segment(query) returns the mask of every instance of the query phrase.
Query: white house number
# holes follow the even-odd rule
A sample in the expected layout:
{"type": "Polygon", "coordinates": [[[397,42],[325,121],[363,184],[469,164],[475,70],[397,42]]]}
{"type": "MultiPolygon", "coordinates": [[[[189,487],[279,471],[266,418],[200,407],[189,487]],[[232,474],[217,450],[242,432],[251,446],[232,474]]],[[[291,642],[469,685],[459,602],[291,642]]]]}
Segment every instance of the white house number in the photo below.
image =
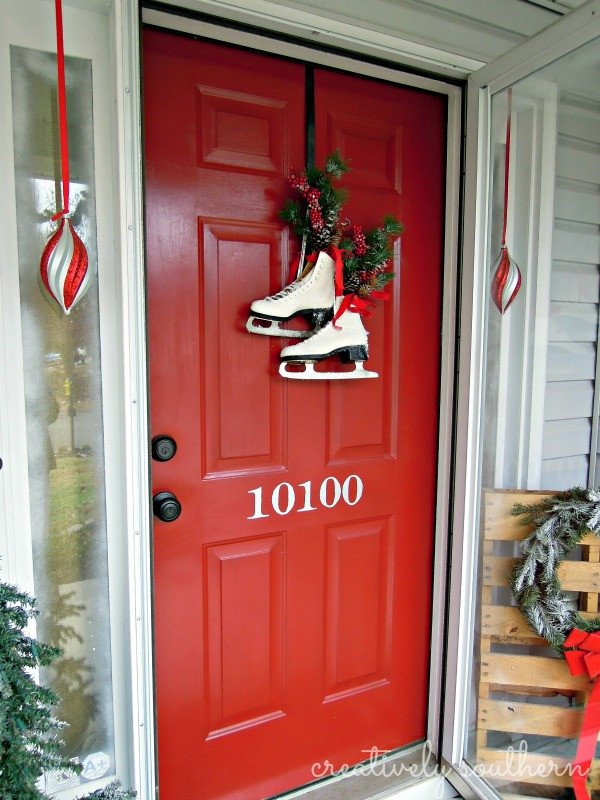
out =
{"type": "MultiPolygon", "coordinates": [[[[273,489],[270,500],[270,506],[277,515],[284,516],[295,510],[297,513],[317,510],[317,506],[313,504],[313,482],[309,480],[298,485],[298,497],[295,489],[290,483],[284,482],[280,483],[273,489]],[[302,503],[301,507],[297,507],[298,503],[302,503]]],[[[322,481],[318,491],[318,501],[324,508],[334,508],[342,499],[348,506],[355,506],[363,496],[363,480],[357,475],[351,474],[341,483],[336,477],[328,476],[322,481]]],[[[247,492],[254,497],[254,513],[246,519],[268,518],[271,514],[263,512],[263,487],[258,487],[247,492]]],[[[317,503],[317,491],[315,487],[314,502],[317,503]]]]}

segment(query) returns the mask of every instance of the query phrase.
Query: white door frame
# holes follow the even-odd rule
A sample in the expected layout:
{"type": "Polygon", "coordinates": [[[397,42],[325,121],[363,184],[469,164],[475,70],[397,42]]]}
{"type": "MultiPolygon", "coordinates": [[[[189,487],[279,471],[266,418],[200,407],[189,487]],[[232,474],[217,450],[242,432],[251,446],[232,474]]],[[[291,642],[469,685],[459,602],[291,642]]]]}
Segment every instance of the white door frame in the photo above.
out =
{"type": "Polygon", "coordinates": [[[539,34],[476,72],[469,78],[467,110],[467,146],[462,294],[461,317],[463,321],[460,346],[455,489],[453,520],[452,563],[449,610],[447,677],[444,713],[442,752],[443,761],[457,770],[448,776],[468,796],[497,800],[498,794],[475,774],[465,760],[469,719],[476,602],[476,574],[480,520],[480,498],[479,489],[481,465],[483,373],[485,349],[486,312],[489,288],[487,278],[488,217],[490,152],[489,141],[491,96],[600,35],[600,0],[590,1],[539,34]]]}
{"type": "MultiPolygon", "coordinates": [[[[93,281],[97,281],[100,312],[101,362],[103,389],[105,487],[111,502],[106,508],[115,754],[115,771],[124,783],[142,785],[135,768],[145,769],[140,758],[132,758],[131,750],[139,748],[140,730],[152,730],[152,713],[139,707],[130,679],[137,654],[133,641],[137,635],[130,596],[135,585],[127,569],[132,562],[128,532],[133,524],[125,520],[128,500],[124,488],[124,438],[121,383],[123,377],[120,296],[119,249],[116,243],[119,221],[114,194],[119,176],[109,168],[114,162],[113,141],[115,122],[111,111],[113,62],[109,39],[115,34],[105,6],[100,10],[74,7],[67,1],[64,8],[65,54],[90,61],[93,104],[95,199],[97,211],[97,256],[102,265],[93,281]]],[[[11,94],[10,47],[14,45],[54,53],[56,48],[54,8],[50,3],[37,0],[0,0],[0,109],[0,177],[4,189],[0,198],[0,215],[3,221],[3,245],[0,255],[0,371],[4,379],[0,384],[0,455],[4,462],[0,475],[0,579],[15,584],[29,593],[34,591],[23,358],[13,147],[13,107],[11,94]]],[[[83,785],[57,793],[62,800],[82,794],[83,785]]],[[[86,784],[89,792],[108,783],[108,776],[86,784]]],[[[137,606],[135,616],[142,614],[137,606]]]]}
{"type": "MultiPolygon", "coordinates": [[[[127,424],[129,523],[135,532],[132,566],[132,598],[139,621],[137,660],[139,671],[138,703],[146,712],[143,717],[150,720],[153,704],[152,637],[147,621],[151,607],[151,574],[150,569],[151,521],[144,511],[150,506],[147,459],[148,425],[144,286],[141,113],[140,84],[139,23],[136,1],[115,0],[119,150],[121,177],[121,214],[122,248],[125,257],[123,281],[124,335],[126,366],[127,400],[130,411],[127,424]]],[[[216,21],[177,16],[169,12],[170,0],[165,0],[165,10],[144,10],[144,20],[151,24],[268,52],[443,94],[448,97],[448,130],[444,270],[444,312],[443,316],[438,485],[436,517],[436,556],[434,584],[428,736],[434,752],[438,754],[444,652],[446,588],[454,384],[455,336],[460,185],[462,90],[461,85],[401,71],[392,65],[386,67],[294,43],[226,26],[216,21]]],[[[466,59],[457,69],[455,56],[394,39],[394,48],[388,37],[377,45],[389,60],[411,61],[407,53],[419,51],[419,66],[462,75],[479,64],[466,59]]],[[[152,797],[155,789],[154,742],[152,734],[147,730],[141,733],[136,757],[142,800],[152,797]]],[[[202,11],[209,5],[213,13],[229,5],[206,0],[188,0],[177,5],[202,11]]],[[[339,24],[338,36],[345,36],[349,46],[359,49],[352,26],[339,24]]],[[[326,32],[324,19],[314,18],[310,30],[326,32]]],[[[248,8],[274,8],[273,3],[251,1],[248,8]]],[[[268,29],[270,17],[258,10],[259,21],[268,29]]],[[[284,15],[292,9],[282,9],[284,15]]]]}

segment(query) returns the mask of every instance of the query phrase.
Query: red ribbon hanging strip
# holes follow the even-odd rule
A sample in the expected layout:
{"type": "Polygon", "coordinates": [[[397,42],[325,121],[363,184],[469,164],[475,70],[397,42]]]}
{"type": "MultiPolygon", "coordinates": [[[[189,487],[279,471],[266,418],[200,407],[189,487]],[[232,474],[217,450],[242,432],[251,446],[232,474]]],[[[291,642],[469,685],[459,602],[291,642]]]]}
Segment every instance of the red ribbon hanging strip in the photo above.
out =
{"type": "Polygon", "coordinates": [[[350,294],[344,295],[338,309],[333,318],[333,325],[336,329],[340,329],[336,324],[338,320],[346,310],[360,314],[365,317],[372,317],[372,313],[369,307],[375,305],[375,300],[379,299],[384,301],[389,298],[389,293],[377,290],[373,290],[370,294],[368,298],[362,298],[356,294],[350,294]]]}
{"type": "Polygon", "coordinates": [[[344,290],[343,265],[342,252],[335,244],[330,246],[332,256],[335,264],[335,276],[334,280],[335,286],[335,296],[338,297],[343,295],[344,290]]]}
{"type": "Polygon", "coordinates": [[[61,160],[62,198],[63,208],[52,217],[53,222],[62,216],[69,215],[69,187],[70,181],[67,112],[65,66],[63,34],[62,0],[55,0],[56,31],[57,45],[57,76],[58,98],[60,140],[61,160]]]}
{"type": "Polygon", "coordinates": [[[508,106],[507,112],[506,129],[505,160],[504,190],[503,211],[503,224],[501,245],[502,249],[506,249],[506,241],[509,191],[510,157],[511,135],[512,101],[512,88],[508,88],[508,96],[507,100],[508,106]]]}
{"type": "Polygon", "coordinates": [[[563,650],[570,671],[573,676],[586,675],[594,682],[585,710],[577,747],[575,759],[572,765],[572,782],[576,800],[590,800],[590,796],[587,790],[586,782],[594,756],[600,728],[600,681],[596,679],[600,673],[600,633],[596,632],[589,634],[575,627],[564,642],[564,648],[575,648],[563,650]]]}

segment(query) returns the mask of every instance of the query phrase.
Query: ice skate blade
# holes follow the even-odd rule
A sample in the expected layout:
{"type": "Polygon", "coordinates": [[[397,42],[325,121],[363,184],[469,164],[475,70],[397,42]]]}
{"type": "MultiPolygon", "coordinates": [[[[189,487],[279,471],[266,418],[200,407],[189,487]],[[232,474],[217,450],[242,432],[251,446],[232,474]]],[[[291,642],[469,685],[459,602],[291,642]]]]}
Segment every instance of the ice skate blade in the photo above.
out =
{"type": "Polygon", "coordinates": [[[340,372],[320,372],[314,369],[314,362],[281,362],[279,368],[279,374],[283,377],[298,380],[348,380],[374,378],[379,377],[378,373],[365,370],[362,361],[356,361],[354,371],[340,372]],[[291,363],[301,363],[305,366],[303,371],[291,371],[286,368],[291,363]]]}
{"type": "Polygon", "coordinates": [[[246,328],[248,332],[263,335],[287,338],[307,338],[313,334],[312,330],[306,331],[286,329],[281,327],[280,322],[275,320],[266,320],[261,318],[250,316],[246,324],[246,328]],[[271,323],[269,327],[265,327],[255,324],[256,318],[262,321],[271,323]]]}

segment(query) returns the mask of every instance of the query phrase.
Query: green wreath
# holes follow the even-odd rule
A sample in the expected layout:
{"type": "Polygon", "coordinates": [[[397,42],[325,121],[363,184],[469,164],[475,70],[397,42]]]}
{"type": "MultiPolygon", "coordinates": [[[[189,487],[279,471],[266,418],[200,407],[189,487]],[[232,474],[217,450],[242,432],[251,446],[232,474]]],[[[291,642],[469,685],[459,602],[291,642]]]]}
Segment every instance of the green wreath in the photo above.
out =
{"type": "Polygon", "coordinates": [[[509,580],[513,596],[524,616],[534,631],[562,654],[564,641],[572,629],[576,628],[589,633],[600,630],[600,617],[585,619],[578,614],[575,596],[562,589],[557,573],[559,565],[580,542],[585,535],[591,532],[600,538],[600,491],[577,488],[560,492],[535,504],[528,505],[516,504],[510,512],[514,515],[523,515],[522,525],[533,526],[534,530],[519,546],[524,555],[519,559],[509,580]]]}

